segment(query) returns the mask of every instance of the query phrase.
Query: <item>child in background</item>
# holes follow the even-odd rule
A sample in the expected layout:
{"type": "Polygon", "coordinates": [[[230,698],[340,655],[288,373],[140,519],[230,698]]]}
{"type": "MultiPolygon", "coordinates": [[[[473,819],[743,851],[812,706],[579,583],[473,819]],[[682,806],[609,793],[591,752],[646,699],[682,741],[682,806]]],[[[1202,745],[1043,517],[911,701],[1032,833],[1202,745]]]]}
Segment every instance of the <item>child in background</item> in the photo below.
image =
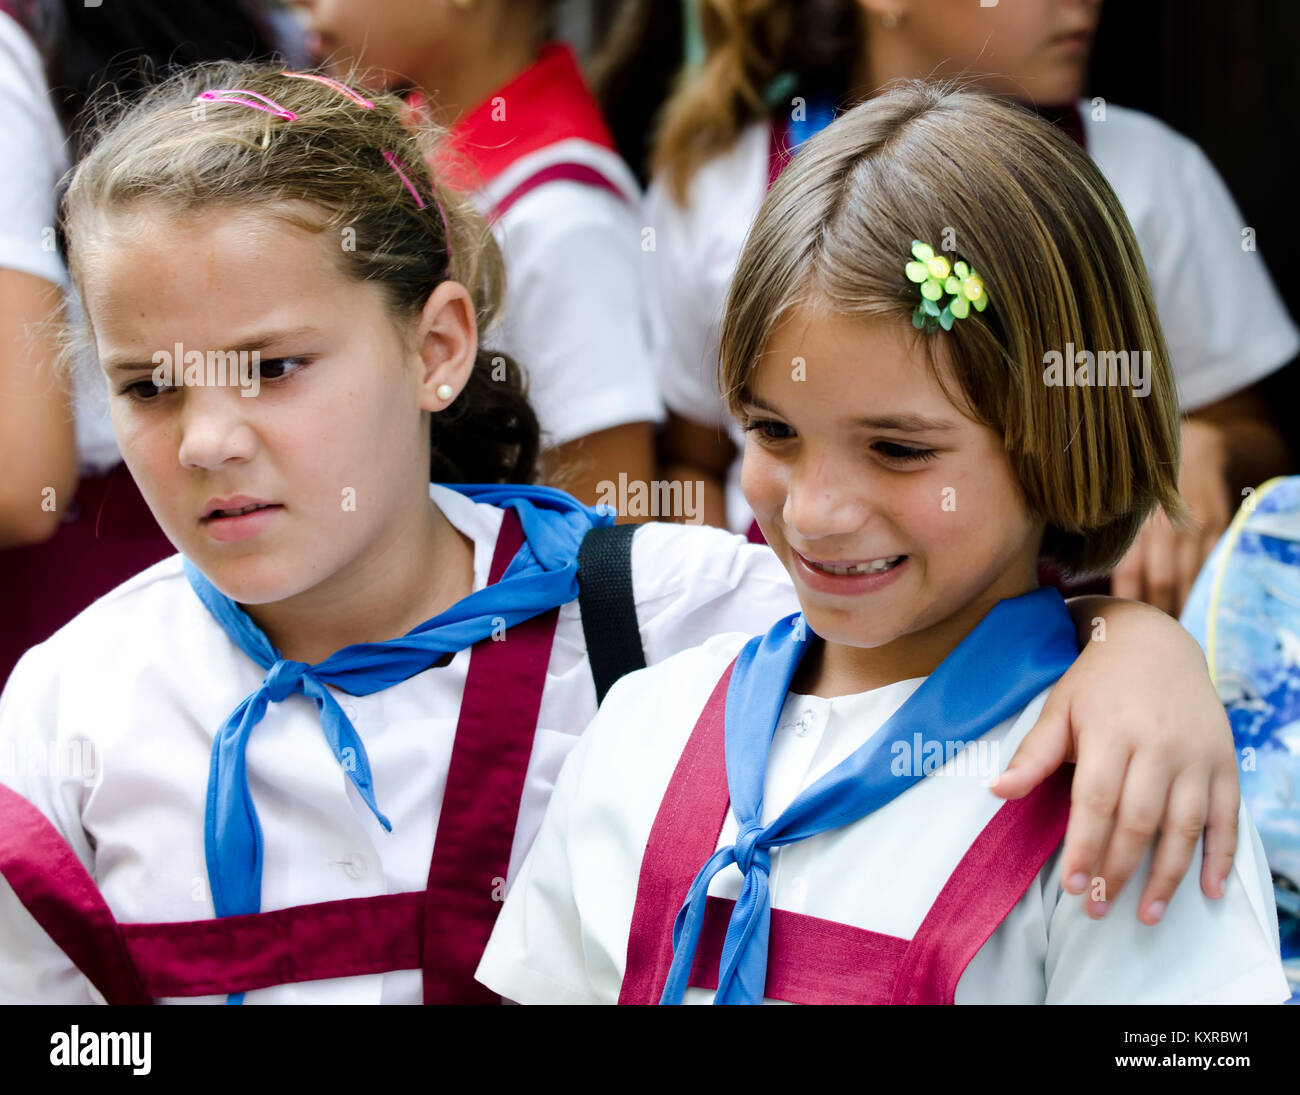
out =
{"type": "MultiPolygon", "coordinates": [[[[1063,0],[1034,0],[988,7],[961,0],[833,0],[810,7],[782,0],[701,0],[699,7],[708,54],[667,108],[656,151],[656,178],[647,197],[647,218],[658,239],[648,270],[652,340],[661,389],[671,415],[666,440],[667,476],[713,484],[706,519],[743,531],[752,519],[739,490],[737,450],[743,443],[717,395],[713,374],[723,303],[745,235],[770,183],[803,139],[833,118],[836,109],[865,99],[896,78],[952,74],[972,79],[988,90],[1032,103],[1084,146],[1115,189],[1138,238],[1169,347],[1184,414],[1180,486],[1195,522],[1175,530],[1157,510],[1115,571],[1113,591],[1176,613],[1199,568],[1241,499],[1241,492],[1286,469],[1286,449],[1255,384],[1295,356],[1300,342],[1258,253],[1240,248],[1243,219],[1212,165],[1195,145],[1154,118],[1108,103],[1099,111],[1079,99],[1100,4],[1063,0]]],[[[1134,347],[1088,346],[1090,352],[1134,347]]]]}
{"type": "Polygon", "coordinates": [[[548,40],[553,0],[490,0],[422,5],[375,5],[358,0],[310,0],[304,3],[316,53],[337,72],[365,65],[383,87],[407,89],[408,102],[451,131],[437,164],[440,176],[470,195],[479,212],[491,219],[509,274],[500,344],[522,361],[547,447],[543,471],[590,505],[605,497],[600,482],[654,480],[654,426],[664,418],[648,349],[643,297],[640,189],[619,155],[569,46],[548,40]]]}
{"type": "Polygon", "coordinates": [[[619,682],[565,766],[538,836],[488,944],[478,978],[517,1002],[809,1003],[1278,1002],[1287,997],[1267,868],[1253,827],[1243,811],[1234,869],[1219,907],[1184,884],[1160,925],[1135,929],[1131,914],[1095,921],[1065,896],[1058,851],[1069,795],[1062,779],[1004,807],[986,789],[1077,649],[1059,593],[1036,585],[1042,555],[1073,572],[1105,568],[1123,553],[1154,505],[1177,521],[1178,416],[1172,375],[1136,242],[1112,190],[1078,146],[1017,107],[985,96],[916,84],[858,106],[813,139],[768,195],[742,255],[721,334],[723,393],[746,430],[743,484],[764,535],[791,575],[802,608],[760,637],[723,636],[619,682]],[[1150,391],[1045,384],[1042,354],[1065,343],[1151,346],[1150,391]],[[931,247],[947,226],[956,232],[955,256],[931,247]]]}
{"type": "MultiPolygon", "coordinates": [[[[577,548],[587,530],[606,521],[559,492],[529,486],[538,433],[508,358],[478,344],[500,301],[500,258],[482,222],[425,171],[429,142],[404,128],[402,103],[311,74],[236,64],[178,74],[110,122],[71,180],[65,203],[71,274],[84,298],[123,456],[160,523],[181,551],[115,589],[22,659],[0,702],[0,1001],[247,999],[251,1002],[495,1002],[472,978],[494,920],[534,836],[563,759],[596,712],[592,662],[577,599],[577,548]]],[[[1172,621],[1144,606],[1091,598],[1073,603],[1085,651],[1052,696],[1014,781],[1022,794],[1080,744],[1072,862],[1121,886],[1158,823],[1163,831],[1148,902],[1171,896],[1208,817],[1204,887],[1217,894],[1236,843],[1235,762],[1199,651],[1172,621]]],[[[754,633],[798,603],[774,554],[718,529],[654,523],[636,529],[627,560],[635,633],[649,665],[702,642],[718,630],[754,633]]]]}

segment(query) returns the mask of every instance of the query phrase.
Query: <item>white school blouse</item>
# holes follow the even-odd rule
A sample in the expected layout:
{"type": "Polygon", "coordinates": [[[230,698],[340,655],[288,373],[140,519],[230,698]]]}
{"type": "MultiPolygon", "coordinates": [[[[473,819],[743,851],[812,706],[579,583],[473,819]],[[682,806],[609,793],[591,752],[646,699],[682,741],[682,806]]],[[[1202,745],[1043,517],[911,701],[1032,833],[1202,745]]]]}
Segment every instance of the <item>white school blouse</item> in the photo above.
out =
{"type": "MultiPolygon", "coordinates": [[[[1218,172],[1195,143],[1148,114],[1107,104],[1103,121],[1086,100],[1079,102],[1088,152],[1114,189],[1134,229],[1148,272],[1184,410],[1195,410],[1249,386],[1287,363],[1300,349],[1300,338],[1257,250],[1243,250],[1243,231],[1248,227],[1218,172]]],[[[674,202],[661,178],[652,182],[646,197],[646,223],[655,229],[656,250],[646,256],[651,343],[663,398],[669,410],[698,423],[726,428],[740,450],[744,439],[718,394],[716,374],[719,333],[727,292],[746,237],[767,190],[770,127],[765,123],[747,126],[731,149],[702,166],[691,181],[686,208],[674,202]]],[[[739,489],[739,459],[727,479],[728,526],[744,532],[753,517],[739,489]]]]}
{"type": "MultiPolygon", "coordinates": [[[[189,587],[178,556],[170,557],[119,586],[21,659],[0,699],[0,779],[36,804],[66,838],[97,882],[118,921],[185,921],[213,917],[204,856],[204,805],[213,733],[263,678],[263,671],[228,639],[189,587]]],[[[450,663],[367,697],[334,693],[362,737],[372,766],[376,798],[394,829],[386,834],[356,793],[325,743],[314,705],[300,694],[272,706],[251,737],[247,754],[251,788],[264,832],[263,909],[424,889],[470,655],[462,650],[450,663]]],[[[771,552],[718,529],[661,524],[641,527],[632,544],[633,587],[645,656],[650,663],[695,645],[720,628],[759,631],[798,606],[786,574],[771,552]]],[[[561,607],[511,854],[509,885],[536,832],[562,763],[596,709],[577,601],[561,607]]],[[[102,1002],[101,997],[22,907],[0,877],[0,1002],[102,1002]]],[[[420,1003],[421,973],[415,970],[279,986],[247,993],[248,1003],[420,1003]]],[[[475,590],[485,585],[503,511],[435,485],[430,492],[453,525],[474,541],[475,590]]]]}
{"type": "MultiPolygon", "coordinates": [[[[701,709],[746,635],[718,636],[617,683],[562,771],[537,839],[502,910],[475,977],[509,999],[524,1003],[613,1003],[619,996],[642,856],[663,794],[701,709]]],[[[1151,854],[1098,923],[1084,915],[1082,901],[1059,888],[1060,851],[1054,852],[1020,901],[971,961],[957,985],[955,1003],[1274,1003],[1287,999],[1270,877],[1257,834],[1242,806],[1236,856],[1223,899],[1209,900],[1199,891],[1200,848],[1159,926],[1145,927],[1136,917],[1151,854]]],[[[772,906],[910,940],[968,846],[1002,803],[986,786],[1007,764],[1042,709],[1046,690],[1015,716],[1006,720],[928,777],[859,822],[771,851],[772,906]]],[[[762,823],[771,822],[795,796],[868,740],[920,685],[923,677],[833,699],[790,694],[773,739],[764,788],[762,823]]],[[[734,863],[714,877],[708,893],[735,900],[742,877],[734,863]]],[[[728,810],[717,847],[734,843],[738,824],[728,810]]],[[[713,992],[691,987],[684,1002],[709,1003],[713,992]]]]}

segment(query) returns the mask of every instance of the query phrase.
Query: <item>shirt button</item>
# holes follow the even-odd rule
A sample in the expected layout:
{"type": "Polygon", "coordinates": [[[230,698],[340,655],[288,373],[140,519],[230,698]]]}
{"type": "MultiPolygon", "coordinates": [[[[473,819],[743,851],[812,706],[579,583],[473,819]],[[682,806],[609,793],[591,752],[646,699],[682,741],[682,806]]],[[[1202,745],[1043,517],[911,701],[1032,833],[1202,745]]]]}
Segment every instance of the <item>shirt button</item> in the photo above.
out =
{"type": "Polygon", "coordinates": [[[806,903],[808,890],[807,882],[804,877],[797,877],[791,880],[789,891],[789,903],[801,906],[806,903]]]}
{"type": "Polygon", "coordinates": [[[358,712],[355,705],[349,703],[341,705],[341,709],[348,720],[355,725],[358,716],[358,712]]]}
{"type": "Polygon", "coordinates": [[[339,861],[345,874],[353,880],[361,880],[367,873],[367,864],[364,856],[354,852],[346,859],[339,861]]]}

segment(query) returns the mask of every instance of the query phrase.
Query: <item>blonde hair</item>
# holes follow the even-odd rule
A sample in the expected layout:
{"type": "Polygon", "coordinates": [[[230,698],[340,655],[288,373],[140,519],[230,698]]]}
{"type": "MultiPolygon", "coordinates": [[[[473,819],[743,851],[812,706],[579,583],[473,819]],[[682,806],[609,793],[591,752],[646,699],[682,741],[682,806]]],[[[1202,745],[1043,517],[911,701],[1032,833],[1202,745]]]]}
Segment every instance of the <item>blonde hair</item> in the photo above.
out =
{"type": "MultiPolygon", "coordinates": [[[[60,208],[71,277],[81,281],[82,256],[108,216],[146,204],[177,213],[208,206],[259,207],[312,232],[351,233],[350,246],[338,246],[340,268],[348,277],[378,285],[399,320],[418,314],[431,292],[446,278],[462,283],[473,297],[480,332],[488,331],[497,317],[506,286],[502,258],[487,226],[460,196],[440,184],[427,167],[441,134],[432,128],[412,129],[400,98],[366,91],[371,110],[327,84],[283,74],[282,66],[225,62],[182,69],[148,91],[138,103],[115,103],[101,109],[91,150],[73,170],[60,208]],[[295,116],[292,120],[236,102],[196,101],[201,92],[230,89],[270,100],[295,116]],[[308,202],[315,214],[302,220],[286,203],[308,202]]],[[[445,481],[530,481],[538,449],[538,425],[524,394],[522,374],[513,360],[481,346],[470,383],[448,410],[432,416],[432,478],[445,481]]]]}
{"type": "Polygon", "coordinates": [[[961,392],[948,394],[973,419],[998,431],[1029,507],[1048,523],[1041,554],[1074,575],[1109,570],[1123,556],[1149,512],[1158,504],[1176,522],[1185,519],[1177,488],[1180,426],[1174,380],[1140,252],[1121,204],[1095,165],[1074,143],[1018,106],[980,93],[910,81],[848,112],[807,143],[767,196],[747,241],[731,288],[721,335],[719,382],[734,414],[776,325],[807,299],[823,300],[835,313],[909,323],[920,293],[904,274],[913,238],[942,249],[945,240],[982,275],[989,294],[988,310],[957,321],[950,332],[916,333],[941,381],[939,359],[946,358],[961,392]],[[1049,386],[1044,368],[1051,350],[1064,355],[1068,343],[1078,348],[1150,352],[1150,393],[1139,398],[1128,385],[1049,386]]]}
{"type": "Polygon", "coordinates": [[[837,99],[848,90],[853,66],[863,43],[865,21],[857,0],[698,0],[700,33],[706,50],[701,64],[680,74],[676,89],[665,106],[654,142],[652,169],[666,179],[670,195],[685,205],[690,180],[701,165],[730,148],[746,124],[772,116],[767,96],[769,86],[781,75],[792,77],[799,96],[829,95],[837,99]]]}

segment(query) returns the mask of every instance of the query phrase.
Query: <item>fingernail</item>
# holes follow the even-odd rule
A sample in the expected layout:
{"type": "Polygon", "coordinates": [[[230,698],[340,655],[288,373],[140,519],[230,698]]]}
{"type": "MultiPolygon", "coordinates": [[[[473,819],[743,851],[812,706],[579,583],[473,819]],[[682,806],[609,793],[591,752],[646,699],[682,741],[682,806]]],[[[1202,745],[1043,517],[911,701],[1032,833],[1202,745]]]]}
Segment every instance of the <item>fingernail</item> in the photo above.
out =
{"type": "Polygon", "coordinates": [[[1066,887],[1067,891],[1073,894],[1081,893],[1086,887],[1088,883],[1088,877],[1086,873],[1082,872],[1077,872],[1070,876],[1066,883],[1066,887]]]}
{"type": "Polygon", "coordinates": [[[1148,913],[1148,917],[1153,923],[1159,920],[1163,916],[1166,909],[1166,902],[1162,901],[1155,901],[1149,906],[1148,913]]]}
{"type": "Polygon", "coordinates": [[[1100,919],[1104,917],[1108,909],[1108,903],[1104,901],[1090,901],[1088,908],[1089,915],[1096,919],[1100,919]]]}

